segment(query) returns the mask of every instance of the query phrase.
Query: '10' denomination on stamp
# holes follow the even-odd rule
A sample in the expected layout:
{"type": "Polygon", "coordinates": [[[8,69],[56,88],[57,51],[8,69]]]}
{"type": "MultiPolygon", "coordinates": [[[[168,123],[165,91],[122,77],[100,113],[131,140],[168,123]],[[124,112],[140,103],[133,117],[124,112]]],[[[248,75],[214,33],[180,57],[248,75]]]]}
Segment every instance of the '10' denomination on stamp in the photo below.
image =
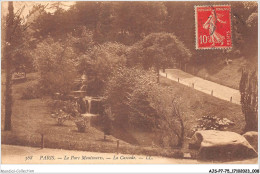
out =
{"type": "Polygon", "coordinates": [[[228,5],[218,5],[214,6],[195,6],[195,17],[196,39],[196,49],[219,49],[232,48],[231,29],[231,7],[228,5]]]}

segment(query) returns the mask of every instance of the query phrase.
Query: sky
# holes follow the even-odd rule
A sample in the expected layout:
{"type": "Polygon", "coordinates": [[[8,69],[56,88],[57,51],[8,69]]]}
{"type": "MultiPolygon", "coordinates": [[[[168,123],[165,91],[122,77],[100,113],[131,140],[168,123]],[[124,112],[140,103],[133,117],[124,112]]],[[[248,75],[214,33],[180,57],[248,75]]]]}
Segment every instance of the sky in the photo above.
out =
{"type": "MultiPolygon", "coordinates": [[[[30,13],[28,12],[32,9],[33,5],[41,4],[43,5],[47,5],[46,11],[50,12],[54,12],[54,9],[49,9],[47,8],[58,1],[43,1],[45,2],[37,1],[13,1],[14,7],[14,13],[15,13],[24,6],[26,6],[25,7],[21,16],[25,17],[30,13]]],[[[74,2],[76,1],[60,1],[62,4],[62,6],[60,6],[66,10],[69,9],[70,6],[76,3],[74,2]]],[[[8,1],[5,1],[1,3],[2,5],[2,17],[3,15],[5,16],[8,12],[8,1]]]]}

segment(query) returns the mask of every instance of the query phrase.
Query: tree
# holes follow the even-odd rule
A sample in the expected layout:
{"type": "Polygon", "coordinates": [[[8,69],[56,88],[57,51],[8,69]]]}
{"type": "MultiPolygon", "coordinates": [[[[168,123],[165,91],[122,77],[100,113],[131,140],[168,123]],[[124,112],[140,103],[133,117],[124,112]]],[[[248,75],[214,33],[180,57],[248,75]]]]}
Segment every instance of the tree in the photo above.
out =
{"type": "Polygon", "coordinates": [[[93,48],[81,56],[80,55],[79,62],[80,62],[77,68],[79,72],[84,73],[85,73],[88,79],[87,85],[88,87],[88,95],[92,95],[96,96],[104,94],[103,93],[103,89],[108,79],[114,71],[121,67],[124,67],[126,63],[125,56],[125,52],[126,48],[125,45],[117,43],[108,42],[101,45],[93,47],[93,48]]]}
{"type": "Polygon", "coordinates": [[[147,71],[137,68],[128,68],[124,67],[117,70],[113,72],[105,86],[104,98],[105,108],[110,108],[113,116],[114,114],[114,119],[116,123],[124,124],[126,126],[133,126],[142,127],[145,129],[149,129],[154,126],[155,111],[149,106],[148,97],[148,92],[151,91],[151,88],[156,81],[156,77],[153,71],[147,71]]]}
{"type": "Polygon", "coordinates": [[[246,124],[245,127],[244,131],[258,131],[258,84],[257,79],[258,79],[257,75],[257,71],[255,70],[251,72],[244,70],[243,70],[240,82],[240,86],[239,88],[241,96],[241,99],[242,111],[245,117],[246,124]]]}
{"type": "Polygon", "coordinates": [[[66,44],[70,42],[68,40],[64,43],[60,42],[55,42],[52,38],[48,38],[43,41],[39,43],[33,53],[34,57],[34,64],[40,75],[40,81],[42,92],[48,94],[52,94],[56,92],[63,94],[68,94],[72,89],[74,80],[77,76],[76,67],[77,61],[75,53],[72,47],[66,44]]]}
{"type": "Polygon", "coordinates": [[[21,15],[25,7],[19,8],[14,14],[14,9],[13,2],[8,2],[8,13],[6,17],[4,15],[3,19],[5,19],[6,24],[1,30],[5,33],[2,39],[3,47],[3,55],[4,59],[3,64],[6,65],[2,68],[5,69],[6,80],[5,93],[5,130],[11,130],[11,125],[12,105],[13,101],[12,100],[12,75],[13,71],[19,67],[23,66],[27,66],[32,62],[30,62],[27,54],[29,42],[30,40],[28,36],[27,29],[29,28],[30,24],[33,20],[29,20],[27,16],[28,22],[27,20],[27,24],[24,19],[21,15]]]}
{"type": "Polygon", "coordinates": [[[178,126],[177,127],[175,123],[175,125],[173,129],[172,129],[175,134],[178,138],[177,148],[178,147],[182,148],[184,141],[184,137],[185,131],[184,122],[182,117],[183,117],[180,111],[180,108],[179,108],[177,103],[173,103],[175,102],[173,100],[172,112],[172,116],[175,120],[176,123],[177,121],[177,125],[180,125],[178,126]]]}
{"type": "Polygon", "coordinates": [[[6,80],[5,91],[5,126],[4,128],[6,131],[11,130],[11,124],[12,106],[12,86],[11,82],[12,74],[11,70],[12,62],[12,58],[10,53],[12,49],[13,43],[13,38],[12,36],[14,28],[14,11],[13,2],[9,1],[11,2],[8,2],[8,16],[6,22],[6,39],[4,55],[5,59],[6,80]]]}
{"type": "Polygon", "coordinates": [[[185,123],[184,116],[179,107],[179,100],[174,97],[171,88],[156,83],[156,75],[155,71],[149,70],[145,70],[136,67],[130,68],[125,67],[113,73],[106,86],[104,98],[105,108],[109,108],[113,116],[114,123],[118,125],[122,125],[126,128],[152,132],[159,132],[162,136],[160,137],[168,137],[168,140],[161,146],[181,147],[183,143],[185,132],[185,123]]]}
{"type": "Polygon", "coordinates": [[[113,4],[117,7],[115,7],[115,29],[116,27],[118,41],[123,43],[127,45],[131,45],[136,42],[142,39],[147,35],[153,32],[159,32],[163,31],[163,26],[165,19],[167,15],[167,10],[163,2],[118,2],[113,4]]]}
{"type": "Polygon", "coordinates": [[[184,62],[188,61],[191,56],[191,52],[185,46],[176,36],[170,33],[152,33],[147,36],[141,41],[134,44],[128,53],[127,59],[129,67],[130,66],[134,66],[138,64],[140,64],[144,69],[148,69],[152,67],[156,68],[156,69],[158,73],[158,79],[159,77],[159,69],[161,68],[166,69],[164,68],[171,67],[175,62],[177,63],[184,62]]]}

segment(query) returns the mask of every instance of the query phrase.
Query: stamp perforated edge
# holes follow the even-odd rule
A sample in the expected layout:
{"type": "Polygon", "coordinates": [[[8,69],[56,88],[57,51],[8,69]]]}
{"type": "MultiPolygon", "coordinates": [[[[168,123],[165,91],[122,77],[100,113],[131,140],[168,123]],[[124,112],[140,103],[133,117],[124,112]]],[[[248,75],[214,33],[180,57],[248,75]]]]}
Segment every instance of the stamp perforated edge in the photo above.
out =
{"type": "Polygon", "coordinates": [[[232,19],[231,21],[232,16],[230,15],[232,15],[231,10],[232,12],[231,4],[224,4],[220,5],[196,5],[194,6],[195,16],[195,49],[198,50],[228,50],[233,48],[233,44],[232,29],[232,19]],[[210,47],[204,48],[198,48],[197,41],[198,35],[197,31],[198,33],[197,24],[197,7],[208,7],[211,6],[230,6],[230,13],[229,11],[230,18],[230,27],[231,39],[231,43],[232,43],[231,47],[226,47],[228,46],[222,47],[214,47],[208,48],[210,47]]]}

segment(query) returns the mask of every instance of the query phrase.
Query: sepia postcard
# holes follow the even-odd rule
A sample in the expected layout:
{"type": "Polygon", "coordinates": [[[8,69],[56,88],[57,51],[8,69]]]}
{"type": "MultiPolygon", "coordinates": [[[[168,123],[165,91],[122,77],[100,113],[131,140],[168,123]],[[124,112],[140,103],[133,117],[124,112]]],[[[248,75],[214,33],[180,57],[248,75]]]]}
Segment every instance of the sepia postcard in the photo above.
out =
{"type": "MultiPolygon", "coordinates": [[[[2,8],[1,15],[1,164],[7,164],[258,164],[258,1],[76,1],[5,1],[0,3],[2,8]]],[[[225,172],[238,173],[240,169],[229,170],[225,168],[225,172]]],[[[257,173],[259,169],[247,169],[246,172],[257,173]]],[[[222,172],[213,170],[206,172],[213,173],[222,172]]]]}

